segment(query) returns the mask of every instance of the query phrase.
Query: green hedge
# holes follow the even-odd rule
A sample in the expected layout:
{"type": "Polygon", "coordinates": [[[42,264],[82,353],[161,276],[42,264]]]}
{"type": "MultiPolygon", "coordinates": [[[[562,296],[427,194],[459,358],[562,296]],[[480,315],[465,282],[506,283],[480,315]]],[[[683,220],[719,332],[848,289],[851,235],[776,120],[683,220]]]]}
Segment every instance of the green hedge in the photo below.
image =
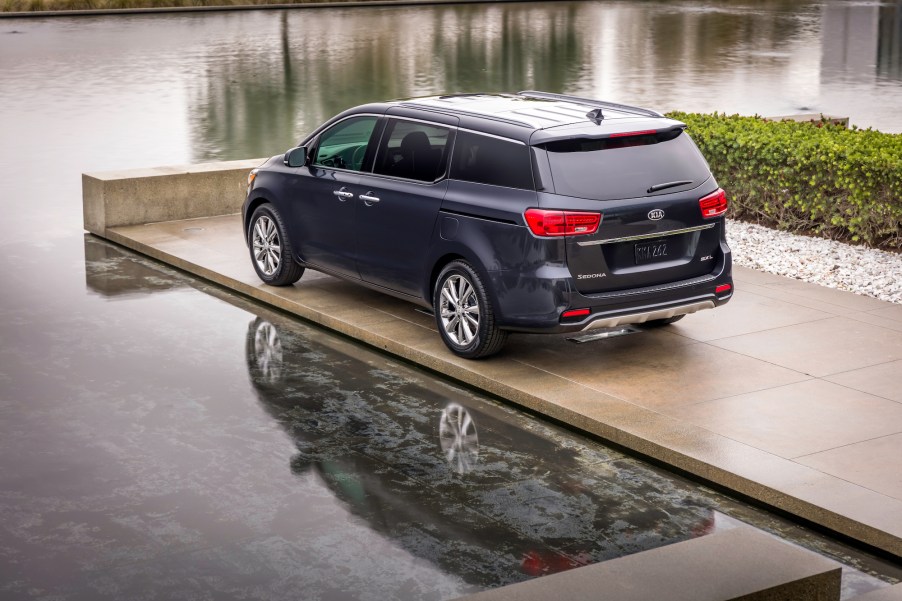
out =
{"type": "Polygon", "coordinates": [[[763,118],[674,112],[667,115],[688,124],[691,135],[707,159],[715,176],[730,198],[732,217],[795,232],[811,233],[897,251],[902,250],[902,136],[870,130],[849,129],[824,123],[772,122],[763,118]]]}

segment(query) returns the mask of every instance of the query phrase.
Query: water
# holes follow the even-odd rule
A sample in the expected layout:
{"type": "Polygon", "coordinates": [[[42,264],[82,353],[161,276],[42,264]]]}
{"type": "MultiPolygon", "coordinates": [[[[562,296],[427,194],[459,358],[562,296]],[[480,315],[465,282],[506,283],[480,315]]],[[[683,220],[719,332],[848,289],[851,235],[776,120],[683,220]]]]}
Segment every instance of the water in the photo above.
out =
{"type": "Polygon", "coordinates": [[[323,120],[342,109],[371,100],[460,91],[504,91],[532,88],[594,96],[658,108],[771,115],[821,111],[850,118],[855,125],[902,133],[902,2],[769,2],[559,2],[449,6],[242,12],[210,14],[0,20],[0,166],[8,176],[0,185],[6,217],[0,227],[3,241],[31,242],[29,231],[41,230],[43,239],[69,236],[80,223],[79,176],[82,171],[268,156],[284,151],[323,120]]]}
{"type": "MultiPolygon", "coordinates": [[[[82,234],[79,175],[93,171],[270,155],[283,151],[323,119],[348,106],[371,100],[453,91],[539,89],[603,97],[657,108],[771,114],[817,111],[850,116],[854,124],[901,132],[900,3],[774,2],[585,2],[249,12],[62,19],[0,19],[0,484],[0,598],[52,598],[286,598],[303,589],[322,598],[442,598],[671,542],[746,520],[889,579],[900,576],[887,566],[518,413],[82,234]],[[442,425],[442,415],[459,415],[461,406],[476,423],[478,448],[442,425]],[[491,540],[471,540],[470,531],[493,527],[491,540]],[[625,498],[630,514],[610,521],[616,510],[625,498]]],[[[850,572],[849,590],[876,586],[871,577],[850,572]]]]}
{"type": "Polygon", "coordinates": [[[83,297],[58,317],[38,303],[28,311],[4,311],[0,450],[0,599],[287,599],[379,599],[446,599],[749,524],[844,562],[844,599],[860,593],[902,578],[902,568],[869,557],[823,537],[357,345],[94,238],[84,238],[83,297]]]}

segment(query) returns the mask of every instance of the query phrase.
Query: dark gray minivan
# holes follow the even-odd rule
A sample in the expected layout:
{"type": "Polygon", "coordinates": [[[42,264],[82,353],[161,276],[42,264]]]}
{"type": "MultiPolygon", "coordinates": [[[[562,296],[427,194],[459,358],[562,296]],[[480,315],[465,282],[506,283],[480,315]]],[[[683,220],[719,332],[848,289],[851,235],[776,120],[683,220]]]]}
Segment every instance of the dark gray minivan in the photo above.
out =
{"type": "Polygon", "coordinates": [[[567,332],[637,323],[664,325],[687,314],[725,304],[732,296],[731,257],[725,236],[727,200],[682,123],[643,108],[542,92],[511,94],[461,94],[368,104],[345,111],[319,127],[296,147],[251,171],[243,213],[245,234],[254,268],[263,282],[276,286],[293,285],[307,267],[353,281],[432,309],[443,341],[454,354],[471,359],[499,352],[509,332],[567,332]]]}

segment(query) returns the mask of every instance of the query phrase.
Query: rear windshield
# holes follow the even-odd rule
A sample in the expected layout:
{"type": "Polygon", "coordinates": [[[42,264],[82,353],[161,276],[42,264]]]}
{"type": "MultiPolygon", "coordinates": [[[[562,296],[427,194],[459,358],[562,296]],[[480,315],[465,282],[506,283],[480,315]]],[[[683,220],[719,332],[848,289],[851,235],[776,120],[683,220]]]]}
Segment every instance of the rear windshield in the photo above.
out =
{"type": "Polygon", "coordinates": [[[547,151],[556,194],[598,200],[611,200],[638,197],[690,189],[699,185],[710,176],[707,163],[686,133],[679,129],[672,131],[602,139],[572,139],[549,142],[542,146],[547,151]],[[680,185],[665,187],[660,185],[685,181],[680,185]]]}

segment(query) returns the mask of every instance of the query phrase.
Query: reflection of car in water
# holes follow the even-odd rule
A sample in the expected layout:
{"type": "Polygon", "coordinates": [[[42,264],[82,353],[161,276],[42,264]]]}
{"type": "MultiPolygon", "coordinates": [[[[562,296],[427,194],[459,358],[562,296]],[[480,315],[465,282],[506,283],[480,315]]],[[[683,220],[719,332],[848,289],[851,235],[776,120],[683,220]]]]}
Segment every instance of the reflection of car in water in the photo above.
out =
{"type": "Polygon", "coordinates": [[[442,410],[439,426],[439,438],[442,449],[450,466],[458,473],[463,474],[469,472],[478,459],[478,435],[475,422],[466,408],[456,403],[451,403],[442,410]]]}
{"type": "Polygon", "coordinates": [[[708,532],[714,512],[686,486],[680,487],[614,452],[580,450],[557,439],[552,429],[442,383],[418,378],[417,373],[381,369],[368,352],[340,339],[310,341],[259,317],[249,324],[246,342],[248,373],[262,405],[292,437],[298,451],[290,466],[296,475],[316,473],[355,516],[399,546],[478,587],[496,586],[669,544],[708,532]]]}

